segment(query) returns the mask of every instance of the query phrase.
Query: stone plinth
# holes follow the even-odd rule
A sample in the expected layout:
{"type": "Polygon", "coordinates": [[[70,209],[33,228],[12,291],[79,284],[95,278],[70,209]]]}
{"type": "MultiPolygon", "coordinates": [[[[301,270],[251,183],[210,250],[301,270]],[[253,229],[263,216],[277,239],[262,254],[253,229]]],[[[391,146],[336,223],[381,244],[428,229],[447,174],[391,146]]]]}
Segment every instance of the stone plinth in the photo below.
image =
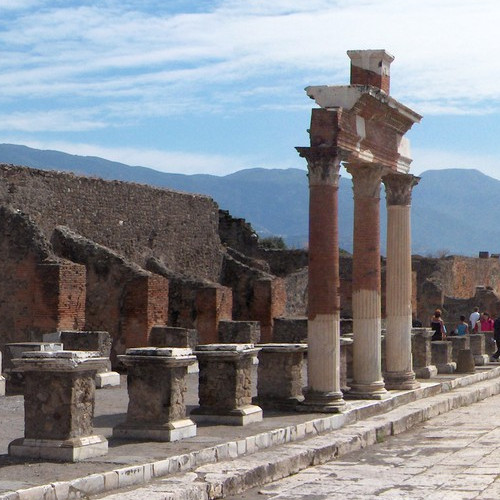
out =
{"type": "Polygon", "coordinates": [[[436,367],[432,361],[432,355],[431,338],[433,334],[433,330],[426,328],[412,328],[412,335],[411,339],[412,343],[412,353],[413,367],[417,378],[427,379],[436,376],[438,372],[436,367]]]}
{"type": "Polygon", "coordinates": [[[302,369],[303,371],[304,354],[308,347],[304,344],[284,344],[270,343],[256,346],[261,349],[258,355],[259,362],[258,367],[257,396],[254,401],[264,408],[275,408],[286,409],[293,408],[304,399],[302,392],[303,385],[302,369]]]}
{"type": "Polygon", "coordinates": [[[110,357],[111,353],[112,339],[110,334],[105,331],[71,331],[60,331],[59,338],[65,350],[98,351],[105,360],[100,368],[97,372],[95,381],[97,388],[116,386],[120,386],[120,377],[119,373],[112,371],[110,357]]]}
{"type": "Polygon", "coordinates": [[[262,420],[262,409],[252,404],[252,372],[253,362],[260,349],[255,348],[253,344],[207,344],[198,346],[195,352],[199,366],[199,407],[193,410],[190,415],[196,422],[208,422],[232,425],[245,425],[262,420]]]}
{"type": "Polygon", "coordinates": [[[126,354],[118,357],[127,369],[127,383],[129,402],[126,421],[113,429],[113,436],[118,438],[147,439],[157,441],[176,441],[196,435],[196,426],[193,421],[186,417],[185,395],[187,388],[185,383],[189,365],[197,361],[190,348],[162,348],[148,347],[127,349],[126,354]]]}
{"type": "Polygon", "coordinates": [[[481,332],[484,334],[485,338],[485,353],[488,357],[489,359],[496,351],[496,343],[494,337],[494,332],[492,331],[489,331],[485,332],[481,332]]]}
{"type": "Polygon", "coordinates": [[[71,351],[40,352],[25,352],[22,358],[12,359],[15,369],[24,373],[25,383],[24,399],[25,403],[25,438],[16,439],[9,444],[9,455],[17,457],[77,462],[89,458],[105,455],[108,449],[107,440],[102,436],[93,434],[92,420],[94,411],[95,393],[94,377],[102,362],[98,352],[71,351]]]}
{"type": "Polygon", "coordinates": [[[261,335],[260,324],[256,321],[232,321],[223,320],[219,321],[218,330],[219,342],[231,344],[255,344],[260,341],[261,335]]]}
{"type": "Polygon", "coordinates": [[[456,363],[452,361],[452,346],[450,342],[446,341],[431,341],[432,349],[432,360],[433,364],[437,367],[438,373],[449,374],[455,372],[456,368],[456,363]]]}
{"type": "Polygon", "coordinates": [[[2,376],[2,354],[0,350],[0,396],[5,396],[6,386],[6,382],[5,377],[2,376]]]}
{"type": "Polygon", "coordinates": [[[4,372],[6,380],[6,395],[14,395],[23,394],[24,390],[24,373],[23,373],[15,368],[12,360],[16,358],[20,358],[24,352],[29,352],[33,351],[46,352],[61,351],[63,348],[63,344],[59,342],[22,342],[18,343],[10,343],[5,345],[4,372]]]}
{"type": "Polygon", "coordinates": [[[487,332],[485,333],[476,333],[470,334],[470,348],[474,357],[474,361],[477,366],[481,366],[489,363],[490,356],[486,352],[486,334],[491,332],[487,332]]]}
{"type": "Polygon", "coordinates": [[[473,355],[471,349],[460,349],[457,354],[457,362],[456,373],[475,373],[475,364],[473,355]]]}
{"type": "Polygon", "coordinates": [[[307,342],[307,317],[299,318],[294,317],[292,318],[282,317],[280,318],[275,318],[273,328],[273,342],[282,343],[294,343],[307,342]]]}
{"type": "Polygon", "coordinates": [[[194,349],[199,343],[199,338],[197,330],[177,327],[163,326],[156,326],[151,329],[149,340],[149,345],[153,347],[165,347],[188,348],[194,349]]]}
{"type": "Polygon", "coordinates": [[[451,342],[452,346],[452,361],[458,362],[458,355],[460,350],[466,349],[470,349],[469,335],[464,335],[460,336],[447,336],[447,341],[451,342]]]}
{"type": "Polygon", "coordinates": [[[352,349],[353,339],[351,338],[340,337],[340,384],[342,392],[346,392],[350,390],[350,388],[347,382],[347,379],[352,377],[352,349]]]}

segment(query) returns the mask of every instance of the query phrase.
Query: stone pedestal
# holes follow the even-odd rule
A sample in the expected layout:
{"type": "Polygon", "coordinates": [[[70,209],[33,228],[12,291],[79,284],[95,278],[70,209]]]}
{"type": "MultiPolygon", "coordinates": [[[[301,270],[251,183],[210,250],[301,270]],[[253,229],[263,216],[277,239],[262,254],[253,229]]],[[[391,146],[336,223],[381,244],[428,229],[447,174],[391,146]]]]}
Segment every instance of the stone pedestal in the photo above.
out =
{"type": "Polygon", "coordinates": [[[458,362],[458,355],[460,350],[466,349],[470,349],[469,335],[464,335],[460,336],[447,336],[447,341],[452,343],[452,361],[458,362]]]}
{"type": "Polygon", "coordinates": [[[98,351],[105,360],[96,374],[96,388],[111,387],[120,385],[120,377],[119,373],[112,371],[110,357],[111,353],[112,339],[110,334],[105,331],[61,331],[59,337],[60,340],[66,350],[98,351]]]}
{"type": "Polygon", "coordinates": [[[494,332],[492,331],[489,331],[485,332],[481,332],[484,334],[485,338],[485,353],[488,357],[488,360],[496,351],[496,343],[494,337],[494,332]]]}
{"type": "Polygon", "coordinates": [[[258,355],[259,362],[258,366],[257,397],[253,399],[258,405],[265,408],[291,409],[304,400],[302,392],[303,386],[303,379],[302,375],[304,355],[307,349],[307,344],[284,344],[270,343],[256,346],[261,349],[258,355]]]}
{"type": "Polygon", "coordinates": [[[281,317],[274,319],[273,332],[273,342],[278,343],[296,343],[307,342],[307,317],[281,317]]]}
{"type": "Polygon", "coordinates": [[[262,420],[262,409],[258,406],[252,404],[252,373],[253,363],[260,349],[255,348],[253,344],[206,344],[199,345],[194,353],[198,359],[199,369],[199,407],[194,409],[190,415],[195,422],[209,422],[218,424],[239,425],[245,425],[262,420]]]}
{"type": "Polygon", "coordinates": [[[25,382],[24,398],[25,404],[25,436],[9,443],[9,456],[28,458],[75,462],[107,454],[108,446],[107,440],[102,436],[93,434],[92,422],[95,398],[95,374],[102,362],[98,352],[68,351],[56,351],[52,352],[25,352],[22,358],[12,360],[15,368],[24,374],[25,382]]]}
{"type": "Polygon", "coordinates": [[[353,342],[352,338],[340,337],[340,384],[342,392],[348,392],[350,389],[347,380],[352,377],[352,346],[353,342]]]}
{"type": "Polygon", "coordinates": [[[190,348],[161,348],[150,347],[127,349],[126,354],[118,357],[127,369],[127,382],[129,401],[126,421],[113,429],[113,436],[118,438],[145,439],[156,441],[176,441],[196,435],[196,425],[186,415],[185,397],[188,366],[194,363],[196,359],[190,348]]]}
{"type": "Polygon", "coordinates": [[[485,365],[489,363],[490,357],[486,352],[486,334],[489,334],[491,332],[487,332],[483,333],[476,333],[470,334],[470,346],[474,359],[476,366],[481,366],[485,365]]]}
{"type": "Polygon", "coordinates": [[[6,395],[18,395],[24,393],[24,373],[15,368],[12,360],[16,358],[20,358],[24,352],[29,352],[33,351],[46,352],[61,351],[64,345],[60,342],[21,342],[17,343],[9,343],[5,345],[4,372],[6,380],[6,395]]]}
{"type": "Polygon", "coordinates": [[[220,343],[237,344],[255,344],[259,342],[261,338],[261,333],[259,321],[238,321],[220,320],[218,326],[218,339],[220,343]]]}
{"type": "Polygon", "coordinates": [[[432,349],[432,360],[433,364],[437,367],[438,373],[449,374],[455,372],[456,368],[456,363],[452,361],[452,346],[450,342],[446,341],[431,341],[432,349]]]}
{"type": "Polygon", "coordinates": [[[438,373],[437,368],[432,361],[432,355],[431,338],[433,334],[433,330],[426,328],[412,328],[412,357],[414,370],[418,378],[427,379],[434,377],[438,373]]]}
{"type": "Polygon", "coordinates": [[[460,349],[457,354],[457,362],[456,373],[475,373],[475,367],[474,358],[470,349],[460,349]]]}
{"type": "Polygon", "coordinates": [[[149,340],[149,345],[153,347],[186,348],[194,349],[199,343],[199,338],[197,330],[178,327],[162,326],[156,326],[151,329],[149,340]]]}

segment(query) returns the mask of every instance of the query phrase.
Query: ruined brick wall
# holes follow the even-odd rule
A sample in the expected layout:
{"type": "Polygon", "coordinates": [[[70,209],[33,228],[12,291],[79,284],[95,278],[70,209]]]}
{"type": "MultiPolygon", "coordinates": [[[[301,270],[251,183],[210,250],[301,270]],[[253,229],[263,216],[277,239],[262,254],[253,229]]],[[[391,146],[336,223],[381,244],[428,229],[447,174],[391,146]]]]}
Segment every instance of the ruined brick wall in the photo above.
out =
{"type": "Polygon", "coordinates": [[[8,207],[0,207],[0,275],[2,279],[0,290],[0,349],[5,343],[43,340],[41,335],[65,328],[79,328],[83,326],[84,319],[85,285],[85,267],[59,259],[53,254],[51,246],[37,226],[26,216],[8,207]]]}
{"type": "Polygon", "coordinates": [[[86,319],[85,330],[108,331],[113,338],[112,351],[112,362],[116,361],[116,355],[125,353],[125,348],[147,346],[149,333],[153,326],[167,324],[168,296],[168,279],[155,275],[143,269],[107,248],[97,244],[63,227],[56,227],[52,239],[54,250],[57,254],[86,267],[86,302],[85,307],[86,319]]]}
{"type": "Polygon", "coordinates": [[[76,176],[72,174],[4,165],[0,165],[0,204],[8,204],[28,214],[42,229],[48,240],[56,225],[64,225],[87,238],[112,249],[142,267],[148,257],[154,256],[162,260],[165,265],[177,272],[218,281],[222,260],[221,254],[223,250],[218,233],[219,213],[216,203],[206,196],[183,193],[143,185],[76,176]]]}

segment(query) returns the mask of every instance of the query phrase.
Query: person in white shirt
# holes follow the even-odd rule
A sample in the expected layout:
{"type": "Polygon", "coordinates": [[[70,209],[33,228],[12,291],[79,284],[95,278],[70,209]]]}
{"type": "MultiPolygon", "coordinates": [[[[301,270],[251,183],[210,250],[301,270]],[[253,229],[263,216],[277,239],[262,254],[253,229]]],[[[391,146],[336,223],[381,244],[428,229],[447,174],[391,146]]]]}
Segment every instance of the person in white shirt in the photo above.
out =
{"type": "Polygon", "coordinates": [[[470,315],[469,319],[471,326],[470,332],[477,332],[478,328],[478,324],[480,319],[479,307],[474,307],[474,310],[470,315]]]}

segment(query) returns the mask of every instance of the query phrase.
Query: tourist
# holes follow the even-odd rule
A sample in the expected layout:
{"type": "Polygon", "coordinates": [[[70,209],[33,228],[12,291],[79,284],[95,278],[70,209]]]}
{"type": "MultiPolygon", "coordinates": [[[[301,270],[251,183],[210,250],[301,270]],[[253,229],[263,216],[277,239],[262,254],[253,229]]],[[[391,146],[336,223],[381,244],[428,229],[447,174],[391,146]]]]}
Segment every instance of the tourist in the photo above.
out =
{"type": "Polygon", "coordinates": [[[488,312],[483,312],[480,321],[480,331],[482,332],[493,331],[494,327],[494,321],[492,320],[488,312]]]}
{"type": "Polygon", "coordinates": [[[431,318],[430,323],[430,327],[435,331],[431,339],[433,341],[437,341],[444,340],[446,332],[445,326],[443,321],[441,317],[441,310],[436,309],[433,316],[431,318]]]}
{"type": "Polygon", "coordinates": [[[456,335],[461,336],[465,335],[469,333],[469,326],[464,315],[461,315],[459,324],[457,326],[456,331],[456,335]]]}
{"type": "Polygon", "coordinates": [[[469,318],[471,328],[471,332],[477,333],[478,329],[478,323],[480,319],[479,307],[474,307],[474,309],[469,318]]]}
{"type": "Polygon", "coordinates": [[[496,343],[496,351],[492,356],[491,361],[498,361],[500,357],[500,317],[496,317],[494,321],[494,339],[496,343]]]}

